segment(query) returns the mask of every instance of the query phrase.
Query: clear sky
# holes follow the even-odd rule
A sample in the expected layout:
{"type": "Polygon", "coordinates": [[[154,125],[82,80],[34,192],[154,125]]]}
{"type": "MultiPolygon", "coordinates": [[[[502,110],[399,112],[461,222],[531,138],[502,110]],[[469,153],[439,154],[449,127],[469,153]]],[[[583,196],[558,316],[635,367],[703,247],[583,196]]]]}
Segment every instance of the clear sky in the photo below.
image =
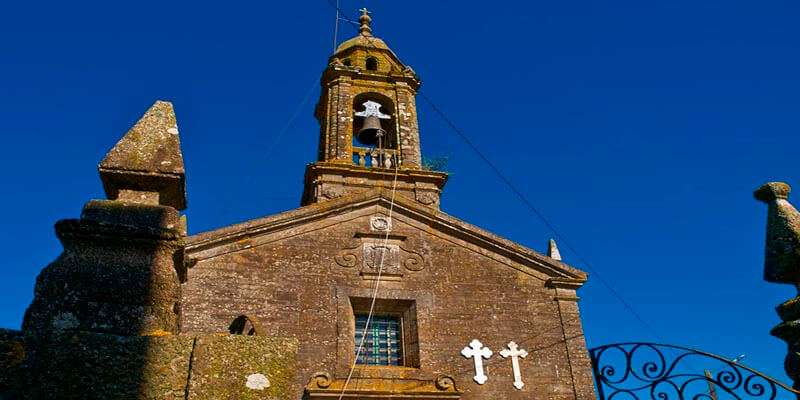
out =
{"type": "MultiPolygon", "coordinates": [[[[762,282],[766,206],[753,200],[751,192],[764,182],[781,179],[800,188],[800,113],[800,3],[793,1],[510,1],[506,2],[341,0],[341,8],[355,19],[363,6],[373,9],[373,29],[423,80],[422,90],[469,137],[667,342],[705,350],[731,358],[746,353],[743,363],[787,381],[782,366],[786,346],[767,332],[779,321],[772,307],[795,295],[792,287],[762,282]]],[[[95,166],[157,98],[174,102],[187,172],[189,231],[196,233],[298,207],[305,164],[315,161],[319,128],[312,112],[320,90],[316,84],[332,50],[334,11],[326,0],[289,2],[98,2],[6,3],[0,17],[0,122],[3,143],[0,167],[3,182],[0,287],[0,327],[19,329],[38,272],[61,253],[52,225],[60,218],[77,218],[85,201],[104,196],[95,166]],[[297,109],[299,113],[272,150],[268,150],[297,109]]],[[[422,100],[418,99],[422,152],[427,155],[450,154],[452,177],[442,197],[442,211],[544,253],[551,233],[422,100]]],[[[658,341],[593,275],[579,292],[588,347],[623,341],[658,341]]],[[[563,261],[578,268],[587,268],[562,245],[563,261]]],[[[357,34],[345,21],[340,24],[340,42],[357,34]]]]}

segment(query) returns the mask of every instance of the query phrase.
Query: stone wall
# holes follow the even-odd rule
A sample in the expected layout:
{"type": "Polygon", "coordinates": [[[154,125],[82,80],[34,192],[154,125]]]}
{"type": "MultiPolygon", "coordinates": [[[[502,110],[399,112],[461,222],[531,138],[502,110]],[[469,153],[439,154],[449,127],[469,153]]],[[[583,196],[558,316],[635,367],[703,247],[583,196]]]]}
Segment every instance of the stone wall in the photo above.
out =
{"type": "MultiPolygon", "coordinates": [[[[452,375],[464,399],[590,399],[595,396],[574,293],[577,286],[559,286],[546,271],[522,262],[511,252],[496,252],[472,237],[445,232],[416,216],[407,208],[396,206],[378,295],[377,315],[408,303],[415,306],[415,319],[403,314],[405,329],[414,329],[418,336],[418,361],[407,362],[407,367],[361,367],[353,374],[356,380],[384,379],[429,381],[440,375],[452,375]],[[484,363],[490,380],[482,386],[473,382],[474,362],[461,355],[461,350],[476,338],[496,353],[484,363]],[[513,385],[511,361],[497,354],[512,340],[530,354],[520,361],[524,387],[518,391],[513,385]]],[[[187,283],[183,286],[181,331],[199,333],[224,332],[238,315],[255,315],[265,335],[295,338],[299,342],[297,368],[290,391],[298,399],[316,372],[328,372],[333,380],[344,380],[354,359],[353,310],[357,303],[371,298],[376,278],[375,257],[369,250],[382,243],[385,233],[376,229],[376,220],[388,215],[386,207],[369,204],[330,214],[306,223],[284,226],[270,233],[259,233],[259,220],[187,238],[187,256],[196,264],[189,270],[187,283]]],[[[302,219],[302,209],[286,216],[286,220],[302,219]]],[[[463,232],[478,229],[462,223],[463,232]]],[[[323,202],[315,207],[331,206],[323,202]]]]}
{"type": "Polygon", "coordinates": [[[210,335],[121,336],[99,333],[55,330],[50,332],[20,332],[0,330],[0,347],[14,351],[0,353],[0,399],[175,399],[297,399],[288,395],[286,389],[294,375],[294,362],[297,345],[295,340],[236,335],[217,336],[210,335]]]}

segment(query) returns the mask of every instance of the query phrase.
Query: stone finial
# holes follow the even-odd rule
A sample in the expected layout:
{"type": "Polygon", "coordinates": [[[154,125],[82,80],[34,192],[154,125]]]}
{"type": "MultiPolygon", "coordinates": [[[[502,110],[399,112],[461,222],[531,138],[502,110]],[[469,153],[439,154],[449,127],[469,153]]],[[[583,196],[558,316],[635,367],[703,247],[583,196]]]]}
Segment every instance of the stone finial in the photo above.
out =
{"type": "MultiPolygon", "coordinates": [[[[764,280],[771,282],[792,284],[796,286],[800,285],[800,213],[786,200],[791,189],[787,184],[780,182],[770,182],[757,189],[754,193],[755,198],[767,204],[768,208],[764,272],[764,280]]],[[[794,389],[800,389],[800,295],[783,303],[775,309],[783,322],[772,329],[771,334],[785,341],[788,346],[788,353],[784,362],[784,368],[788,376],[794,380],[794,389]]]]}
{"type": "Polygon", "coordinates": [[[754,193],[754,197],[758,200],[767,203],[777,199],[787,199],[791,189],[786,183],[780,182],[769,182],[758,188],[754,193]]]}
{"type": "Polygon", "coordinates": [[[98,167],[107,197],[111,200],[119,200],[134,203],[171,206],[179,210],[186,209],[185,174],[175,114],[171,102],[157,101],[112,149],[98,167]]]}
{"type": "Polygon", "coordinates": [[[550,239],[549,242],[548,247],[547,256],[555,260],[560,261],[562,260],[559,250],[554,239],[550,239]]]}
{"type": "Polygon", "coordinates": [[[370,24],[372,20],[368,14],[371,13],[365,8],[358,10],[363,13],[359,18],[360,27],[359,31],[360,35],[367,36],[371,36],[371,31],[370,24]]]}
{"type": "Polygon", "coordinates": [[[764,277],[765,281],[796,284],[800,283],[800,213],[786,200],[791,189],[787,184],[780,182],[770,182],[757,189],[754,193],[754,197],[768,205],[764,277]]]}

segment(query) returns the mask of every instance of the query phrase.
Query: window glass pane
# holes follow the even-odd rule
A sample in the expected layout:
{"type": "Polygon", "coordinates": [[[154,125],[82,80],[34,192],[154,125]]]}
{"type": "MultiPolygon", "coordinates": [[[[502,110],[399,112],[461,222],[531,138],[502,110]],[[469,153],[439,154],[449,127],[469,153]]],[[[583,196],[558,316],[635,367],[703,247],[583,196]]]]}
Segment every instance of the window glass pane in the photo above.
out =
{"type": "Polygon", "coordinates": [[[363,345],[356,363],[362,365],[387,365],[398,366],[402,364],[401,321],[399,317],[385,316],[374,316],[367,327],[367,314],[356,314],[355,319],[356,330],[354,335],[355,339],[355,346],[356,352],[363,339],[363,345]]]}

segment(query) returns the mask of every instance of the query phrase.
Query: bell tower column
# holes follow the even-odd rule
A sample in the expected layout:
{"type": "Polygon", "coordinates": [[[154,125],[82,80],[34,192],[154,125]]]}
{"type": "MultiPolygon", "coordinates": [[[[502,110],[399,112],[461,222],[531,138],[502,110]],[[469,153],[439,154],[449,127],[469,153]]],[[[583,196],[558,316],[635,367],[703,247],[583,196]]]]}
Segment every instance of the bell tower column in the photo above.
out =
{"type": "Polygon", "coordinates": [[[343,74],[328,82],[328,86],[324,90],[327,94],[327,109],[325,113],[327,117],[327,124],[321,123],[321,139],[327,141],[324,146],[327,150],[326,154],[320,154],[320,160],[335,162],[350,163],[352,148],[352,123],[353,119],[351,109],[352,100],[351,95],[352,78],[343,74]]]}
{"type": "Polygon", "coordinates": [[[421,160],[419,134],[417,115],[414,98],[416,92],[405,82],[396,82],[396,96],[397,100],[398,114],[400,149],[402,153],[402,166],[421,168],[421,160]]]}

